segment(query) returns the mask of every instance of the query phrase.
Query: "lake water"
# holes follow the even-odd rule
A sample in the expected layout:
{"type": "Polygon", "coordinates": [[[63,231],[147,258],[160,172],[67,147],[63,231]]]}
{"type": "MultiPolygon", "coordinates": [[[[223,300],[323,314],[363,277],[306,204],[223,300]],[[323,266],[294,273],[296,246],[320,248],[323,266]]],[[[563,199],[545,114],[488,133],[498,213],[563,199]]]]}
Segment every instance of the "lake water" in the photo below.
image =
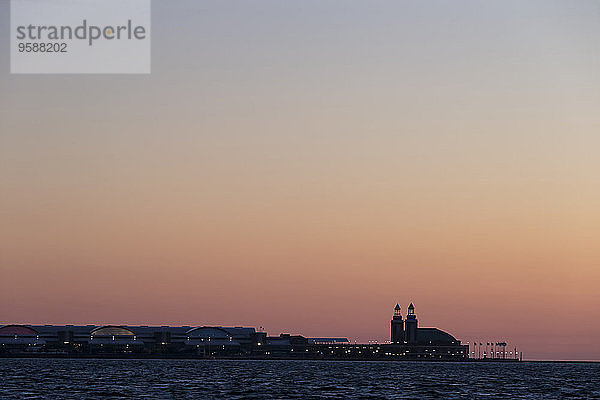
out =
{"type": "Polygon", "coordinates": [[[137,398],[160,399],[286,399],[363,398],[378,399],[396,398],[429,399],[439,398],[448,399],[600,399],[600,363],[455,363],[298,361],[160,360],[94,360],[72,359],[0,359],[0,399],[106,399],[137,398]]]}

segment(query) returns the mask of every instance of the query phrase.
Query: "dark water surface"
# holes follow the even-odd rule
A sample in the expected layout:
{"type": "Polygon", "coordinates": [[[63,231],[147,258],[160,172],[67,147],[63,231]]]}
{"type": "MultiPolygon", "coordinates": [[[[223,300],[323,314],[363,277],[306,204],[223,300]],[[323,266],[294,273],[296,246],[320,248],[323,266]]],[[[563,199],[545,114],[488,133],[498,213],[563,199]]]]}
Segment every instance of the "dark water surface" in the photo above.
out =
{"type": "Polygon", "coordinates": [[[302,361],[149,360],[20,359],[0,359],[0,399],[110,399],[133,398],[164,399],[200,399],[204,398],[229,399],[278,399],[367,398],[376,399],[397,398],[430,399],[499,399],[600,399],[600,364],[588,363],[448,363],[380,362],[302,361]]]}

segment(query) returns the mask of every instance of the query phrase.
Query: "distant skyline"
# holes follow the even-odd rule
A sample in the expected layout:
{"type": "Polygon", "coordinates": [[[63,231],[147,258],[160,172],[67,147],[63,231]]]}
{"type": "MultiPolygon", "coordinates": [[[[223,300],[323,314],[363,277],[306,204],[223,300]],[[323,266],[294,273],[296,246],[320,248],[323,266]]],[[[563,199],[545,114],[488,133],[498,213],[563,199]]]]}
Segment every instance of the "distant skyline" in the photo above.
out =
{"type": "Polygon", "coordinates": [[[518,345],[528,359],[600,360],[600,173],[600,1],[442,1],[173,1],[152,3],[152,75],[10,75],[8,0],[0,2],[0,136],[0,323],[264,326],[267,331],[297,333],[315,337],[347,336],[360,341],[387,340],[394,305],[414,303],[420,326],[437,326],[463,340],[505,340],[518,345]]]}

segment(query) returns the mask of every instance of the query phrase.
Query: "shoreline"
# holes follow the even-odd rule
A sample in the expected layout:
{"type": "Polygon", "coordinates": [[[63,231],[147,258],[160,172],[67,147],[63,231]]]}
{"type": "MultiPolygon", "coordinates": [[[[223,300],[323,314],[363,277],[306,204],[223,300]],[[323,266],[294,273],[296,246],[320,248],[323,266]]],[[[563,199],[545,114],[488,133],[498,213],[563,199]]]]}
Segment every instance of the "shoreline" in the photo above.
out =
{"type": "Polygon", "coordinates": [[[516,359],[466,359],[462,360],[442,359],[414,359],[410,358],[402,359],[380,358],[327,358],[305,357],[254,357],[250,356],[236,357],[202,357],[195,355],[163,355],[151,354],[147,355],[135,354],[84,354],[80,355],[64,354],[0,354],[0,359],[57,359],[118,360],[205,360],[252,361],[350,361],[373,362],[410,362],[429,363],[433,362],[438,363],[481,363],[485,364],[492,363],[517,363],[524,362],[516,359]]]}

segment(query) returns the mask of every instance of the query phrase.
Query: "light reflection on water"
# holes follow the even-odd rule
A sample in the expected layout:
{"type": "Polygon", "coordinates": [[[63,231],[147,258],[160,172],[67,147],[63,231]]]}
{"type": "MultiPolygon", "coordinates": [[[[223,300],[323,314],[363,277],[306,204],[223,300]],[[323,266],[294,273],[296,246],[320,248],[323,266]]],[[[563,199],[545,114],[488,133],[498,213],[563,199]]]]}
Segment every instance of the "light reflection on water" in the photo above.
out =
{"type": "Polygon", "coordinates": [[[290,361],[122,360],[42,359],[0,359],[0,399],[104,399],[131,398],[176,399],[218,398],[235,399],[284,399],[361,398],[384,399],[393,398],[496,399],[500,398],[513,399],[600,399],[600,363],[440,363],[394,362],[290,361]]]}

